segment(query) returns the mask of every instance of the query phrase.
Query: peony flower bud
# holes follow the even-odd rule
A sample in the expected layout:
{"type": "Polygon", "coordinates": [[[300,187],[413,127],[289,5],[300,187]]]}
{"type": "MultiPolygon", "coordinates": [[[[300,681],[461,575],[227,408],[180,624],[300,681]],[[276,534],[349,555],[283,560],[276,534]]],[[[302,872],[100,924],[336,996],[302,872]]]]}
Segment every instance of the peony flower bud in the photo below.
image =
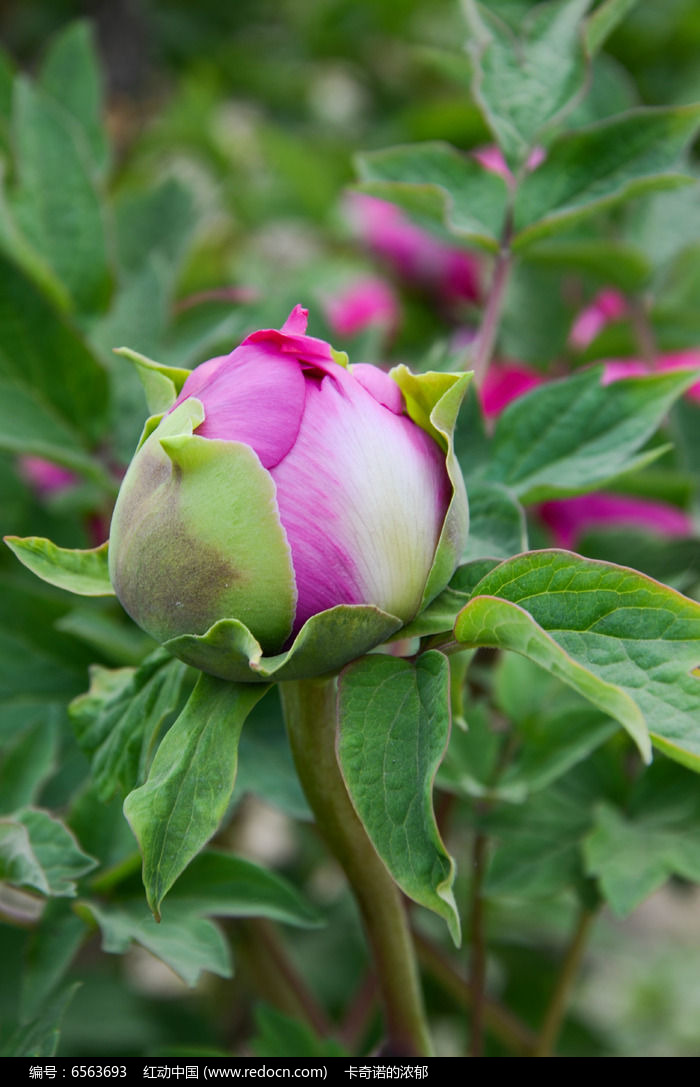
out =
{"type": "MultiPolygon", "coordinates": [[[[394,619],[394,629],[409,621],[446,584],[460,556],[466,529],[466,502],[460,478],[456,484],[448,472],[447,443],[427,419],[424,428],[409,415],[403,390],[391,376],[368,364],[347,368],[326,342],[305,335],[307,313],[297,305],[281,330],[256,331],[229,355],[208,360],[188,376],[172,408],[154,423],[131,463],[115,506],[110,537],[110,576],[119,601],[142,628],[162,643],[176,639],[172,652],[226,678],[238,676],[220,652],[214,665],[205,664],[191,646],[222,619],[242,624],[267,654],[283,651],[310,618],[342,605],[370,607],[394,619]]],[[[312,668],[317,674],[328,669],[322,651],[312,668]]]]}

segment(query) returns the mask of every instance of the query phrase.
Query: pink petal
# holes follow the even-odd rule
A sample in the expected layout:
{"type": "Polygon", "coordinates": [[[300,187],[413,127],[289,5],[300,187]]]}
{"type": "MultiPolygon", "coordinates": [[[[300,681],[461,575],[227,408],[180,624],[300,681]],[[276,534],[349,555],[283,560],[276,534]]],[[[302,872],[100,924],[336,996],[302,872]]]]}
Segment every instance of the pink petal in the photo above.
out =
{"type": "Polygon", "coordinates": [[[399,387],[393,379],[378,367],[373,365],[360,363],[352,365],[351,372],[353,377],[377,402],[390,410],[393,414],[402,414],[404,410],[403,396],[399,387]]]}
{"type": "Polygon", "coordinates": [[[272,470],[281,518],[292,552],[298,592],[295,632],[313,613],[339,604],[372,603],[406,619],[417,610],[451,494],[442,452],[432,439],[406,417],[389,411],[350,374],[338,367],[339,375],[308,383],[304,416],[295,445],[286,458],[272,470]]]}
{"type": "Polygon", "coordinates": [[[635,359],[615,359],[606,361],[603,374],[601,381],[602,385],[607,385],[618,380],[631,377],[644,376],[650,372],[649,365],[641,360],[635,359]]]}

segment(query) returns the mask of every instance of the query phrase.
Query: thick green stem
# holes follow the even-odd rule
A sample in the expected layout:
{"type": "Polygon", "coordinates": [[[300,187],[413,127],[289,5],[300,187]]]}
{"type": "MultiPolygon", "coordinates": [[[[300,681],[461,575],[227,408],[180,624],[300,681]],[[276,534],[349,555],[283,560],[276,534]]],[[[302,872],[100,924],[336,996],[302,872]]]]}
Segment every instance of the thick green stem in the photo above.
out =
{"type": "Polygon", "coordinates": [[[351,803],[336,757],[336,679],[286,682],[279,685],[291,746],[299,777],[321,834],[344,870],[358,902],[372,951],[385,1011],[390,1045],[394,1052],[407,1056],[430,1056],[431,1050],[414,950],[406,915],[399,890],[375,851],[351,803]]]}

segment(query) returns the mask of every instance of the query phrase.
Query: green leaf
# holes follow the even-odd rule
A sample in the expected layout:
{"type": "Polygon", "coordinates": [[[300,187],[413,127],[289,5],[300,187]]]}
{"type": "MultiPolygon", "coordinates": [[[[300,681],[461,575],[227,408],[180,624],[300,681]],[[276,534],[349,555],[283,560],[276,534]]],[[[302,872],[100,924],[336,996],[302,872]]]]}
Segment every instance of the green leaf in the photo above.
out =
{"type": "Polygon", "coordinates": [[[323,923],[321,915],[292,885],[280,876],[243,858],[216,851],[206,851],[195,858],[178,879],[169,896],[169,903],[186,904],[195,913],[226,917],[261,917],[298,927],[316,927],[323,923]]]}
{"type": "Polygon", "coordinates": [[[475,69],[474,94],[509,164],[517,167],[525,162],[529,152],[543,136],[545,130],[572,108],[583,89],[586,73],[582,20],[592,0],[566,0],[535,6],[522,22],[520,38],[485,5],[471,0],[462,0],[471,35],[468,45],[475,69]]]}
{"type": "Polygon", "coordinates": [[[80,595],[95,596],[114,595],[108,573],[108,542],[89,550],[70,549],[60,548],[49,540],[37,537],[22,538],[9,536],[5,538],[5,542],[22,564],[38,577],[52,585],[80,595]]]}
{"type": "Polygon", "coordinates": [[[476,480],[469,488],[470,529],[466,549],[463,555],[463,560],[472,560],[484,557],[506,558],[527,549],[527,533],[524,511],[519,503],[505,487],[476,480]]]}
{"type": "Polygon", "coordinates": [[[64,824],[47,813],[37,809],[25,808],[0,819],[0,878],[19,886],[30,887],[50,896],[74,896],[76,892],[75,880],[96,866],[96,862],[79,848],[74,837],[64,824]]]}
{"type": "Polygon", "coordinates": [[[651,263],[637,246],[603,238],[585,239],[561,239],[544,241],[528,247],[524,257],[528,264],[564,272],[573,272],[585,276],[598,284],[618,287],[621,291],[632,292],[639,290],[649,279],[651,272],[651,263]]]}
{"type": "Polygon", "coordinates": [[[491,455],[483,471],[484,478],[500,482],[526,503],[587,491],[656,457],[663,450],[637,452],[655,430],[672,404],[697,378],[697,374],[681,371],[622,380],[605,386],[601,384],[603,367],[595,367],[574,376],[538,387],[509,405],[498,419],[491,447],[491,455]]]}
{"type": "Polygon", "coordinates": [[[470,646],[487,645],[516,650],[550,671],[627,728],[645,755],[648,751],[646,725],[654,742],[663,752],[692,769],[700,769],[700,683],[696,671],[700,657],[700,605],[633,570],[582,558],[567,552],[545,551],[532,553],[501,563],[477,585],[473,598],[456,621],[456,636],[470,646]]]}
{"type": "Polygon", "coordinates": [[[160,906],[169,889],[187,865],[216,831],[227,808],[235,784],[238,742],[242,726],[249,712],[266,691],[267,687],[232,683],[202,674],[186,706],[159,746],[147,782],[126,797],[124,811],[138,841],[144,858],[143,876],[148,902],[156,917],[160,917],[160,906]]]}
{"type": "Polygon", "coordinates": [[[515,251],[523,251],[534,242],[563,229],[592,214],[645,192],[684,184],[693,179],[678,170],[682,152],[697,129],[700,118],[700,105],[679,107],[638,109],[575,132],[563,134],[552,144],[544,163],[524,179],[516,196],[514,212],[515,235],[513,245],[515,251]]]}
{"type": "Polygon", "coordinates": [[[52,40],[39,75],[39,86],[64,108],[79,125],[90,149],[94,163],[102,168],[107,164],[109,149],[106,133],[102,121],[102,79],[91,24],[86,21],[80,20],[71,23],[52,40]]]}
{"type": "Polygon", "coordinates": [[[640,0],[604,0],[589,17],[586,24],[586,44],[589,52],[592,56],[600,49],[610,35],[640,0]]]}
{"type": "Polygon", "coordinates": [[[527,804],[500,805],[484,820],[484,829],[496,838],[497,846],[490,863],[485,884],[485,893],[489,896],[535,899],[549,898],[579,883],[584,875],[580,844],[591,826],[591,804],[596,795],[591,789],[589,783],[574,772],[547,789],[529,798],[527,804]]]}
{"type": "Polygon", "coordinates": [[[455,943],[459,943],[459,917],[453,895],[454,864],[441,841],[432,807],[432,784],[447,743],[449,731],[449,670],[447,660],[438,652],[428,652],[413,662],[386,656],[368,656],[348,666],[340,676],[338,694],[338,758],[353,805],[380,857],[405,894],[445,918],[455,943]]]}
{"type": "Polygon", "coordinates": [[[128,191],[117,196],[115,211],[118,256],[120,265],[125,272],[132,276],[153,254],[158,254],[166,263],[172,278],[176,275],[193,229],[195,220],[192,197],[188,189],[178,180],[170,178],[143,191],[128,191]]]}
{"type": "Polygon", "coordinates": [[[38,723],[45,725],[65,720],[65,703],[84,688],[86,670],[91,658],[82,646],[67,634],[57,639],[54,624],[66,611],[66,600],[58,600],[59,592],[32,578],[25,577],[19,569],[0,575],[0,736],[11,735],[20,730],[38,723]]]}
{"type": "Polygon", "coordinates": [[[700,883],[700,798],[696,776],[666,760],[660,759],[637,780],[624,812],[608,803],[601,804],[596,809],[593,827],[584,844],[584,854],[588,872],[599,880],[602,892],[615,913],[620,917],[630,913],[641,901],[675,875],[700,883]]]}
{"type": "Polygon", "coordinates": [[[190,988],[196,985],[203,971],[208,971],[222,977],[231,977],[232,971],[228,943],[218,927],[213,923],[192,913],[188,904],[174,904],[162,920],[158,923],[141,903],[125,903],[118,907],[104,906],[93,902],[81,901],[77,908],[81,915],[94,920],[101,929],[103,950],[108,953],[124,954],[135,941],[170,967],[190,988]]]}
{"type": "Polygon", "coordinates": [[[186,666],[171,658],[164,650],[157,650],[138,668],[107,669],[96,665],[90,668],[90,690],[72,701],[70,711],[78,744],[92,760],[93,781],[102,800],[107,800],[116,792],[123,796],[143,782],[156,741],[165,722],[182,703],[188,678],[186,666]]]}
{"type": "Polygon", "coordinates": [[[105,420],[108,389],[106,373],[75,330],[51,306],[32,283],[15,265],[0,253],[0,447],[14,453],[26,452],[45,457],[104,480],[104,472],[98,469],[86,450],[101,437],[105,420]]]}
{"type": "Polygon", "coordinates": [[[507,186],[501,177],[484,169],[476,160],[443,143],[430,142],[396,147],[358,155],[355,160],[363,191],[397,204],[426,224],[444,228],[465,240],[491,250],[497,249],[505,218],[507,195],[507,186]]]}
{"type": "Polygon", "coordinates": [[[75,983],[54,996],[41,1010],[39,1015],[31,1023],[17,1028],[1,1048],[0,1055],[4,1057],[41,1058],[52,1058],[56,1053],[60,1038],[60,1026],[66,1010],[76,992],[80,987],[80,983],[75,983]]]}
{"type": "Polygon", "coordinates": [[[0,763],[0,813],[4,814],[20,807],[31,804],[35,801],[42,786],[55,767],[55,762],[58,751],[58,731],[53,722],[43,721],[22,733],[13,745],[3,753],[0,763]]]}
{"type": "Polygon", "coordinates": [[[85,922],[77,917],[65,900],[55,899],[48,903],[37,926],[33,931],[28,948],[26,966],[22,981],[21,1006],[21,1020],[26,1023],[38,1016],[65,974],[87,935],[85,922]]]}
{"type": "Polygon", "coordinates": [[[16,82],[13,123],[14,141],[17,152],[18,187],[15,213],[22,229],[35,248],[44,255],[57,277],[68,289],[78,311],[93,312],[102,308],[109,292],[111,275],[108,263],[103,214],[99,194],[87,163],[85,138],[74,120],[60,107],[25,80],[21,79],[16,82]]]}
{"type": "Polygon", "coordinates": [[[255,1011],[255,1023],[257,1030],[250,1043],[250,1048],[255,1057],[271,1059],[295,1058],[305,1060],[315,1060],[344,1057],[348,1055],[347,1050],[332,1039],[322,1039],[315,1035],[307,1025],[265,1004],[258,1004],[255,1011]]]}

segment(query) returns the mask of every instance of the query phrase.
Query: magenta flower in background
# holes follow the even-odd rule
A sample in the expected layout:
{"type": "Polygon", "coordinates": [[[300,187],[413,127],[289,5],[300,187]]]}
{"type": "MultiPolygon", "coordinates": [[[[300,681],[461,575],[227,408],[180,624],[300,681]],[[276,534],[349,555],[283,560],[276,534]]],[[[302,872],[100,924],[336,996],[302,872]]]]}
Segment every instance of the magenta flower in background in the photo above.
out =
{"type": "Polygon", "coordinates": [[[566,549],[573,549],[588,530],[610,527],[630,527],[648,530],[664,536],[686,536],[692,531],[692,524],[688,515],[676,507],[661,502],[605,492],[598,492],[542,503],[538,510],[540,518],[553,534],[556,546],[566,549]]]}
{"type": "Polygon", "coordinates": [[[334,334],[343,337],[351,337],[373,325],[379,325],[385,327],[389,333],[393,333],[398,326],[400,318],[400,307],[395,293],[385,281],[375,277],[365,277],[351,283],[340,291],[322,298],[322,305],[327,322],[334,334]]]}
{"type": "MultiPolygon", "coordinates": [[[[659,371],[671,371],[681,369],[700,369],[700,349],[696,348],[682,351],[661,354],[656,357],[653,363],[638,359],[617,359],[605,360],[603,383],[607,384],[626,377],[642,376],[659,371]]],[[[685,394],[690,400],[700,403],[700,382],[693,385],[685,394]]]]}
{"type": "Polygon", "coordinates": [[[606,289],[599,292],[588,306],[579,313],[572,327],[569,340],[572,346],[580,350],[584,350],[607,324],[624,316],[627,311],[627,304],[625,298],[619,291],[612,289],[606,289]]]}
{"type": "Polygon", "coordinates": [[[521,363],[509,362],[491,363],[484,380],[481,391],[482,408],[487,419],[494,419],[506,408],[509,403],[547,380],[543,374],[521,363]]]}
{"type": "MultiPolygon", "coordinates": [[[[315,614],[342,604],[372,605],[406,622],[419,609],[453,495],[443,447],[407,414],[403,393],[391,376],[370,365],[343,366],[327,342],[305,335],[307,312],[297,305],[281,330],[256,331],[229,355],[208,360],[190,374],[175,403],[136,454],[122,486],[113,517],[109,549],[111,581],[124,607],[143,628],[161,641],[183,634],[202,634],[221,618],[235,618],[246,625],[267,652],[276,652],[315,614]]],[[[444,587],[461,553],[466,526],[466,498],[460,493],[454,499],[463,510],[452,524],[455,561],[434,592],[444,587]]]]}
{"type": "Polygon", "coordinates": [[[448,244],[412,223],[399,208],[388,202],[369,195],[352,193],[346,201],[346,213],[356,236],[372,253],[386,262],[399,275],[409,282],[419,285],[437,294],[444,302],[453,304],[460,301],[477,301],[480,295],[480,267],[476,257],[462,249],[448,244]]]}
{"type": "Polygon", "coordinates": [[[61,492],[77,484],[78,478],[72,471],[43,458],[29,455],[22,455],[18,461],[19,472],[22,477],[40,497],[47,497],[61,492]]]}

